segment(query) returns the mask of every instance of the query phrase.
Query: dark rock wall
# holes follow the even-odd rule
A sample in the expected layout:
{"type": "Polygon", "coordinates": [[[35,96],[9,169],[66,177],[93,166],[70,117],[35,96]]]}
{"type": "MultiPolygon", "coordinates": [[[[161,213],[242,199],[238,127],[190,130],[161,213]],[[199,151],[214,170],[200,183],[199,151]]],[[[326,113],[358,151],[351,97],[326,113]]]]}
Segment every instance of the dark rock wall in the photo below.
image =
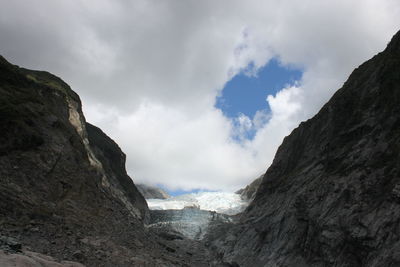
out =
{"type": "Polygon", "coordinates": [[[34,71],[29,79],[24,71],[7,63],[4,59],[0,61],[0,113],[1,149],[0,167],[1,183],[1,210],[2,214],[20,215],[18,213],[41,217],[49,216],[56,212],[76,210],[77,214],[85,212],[84,208],[91,209],[90,204],[78,208],[79,204],[86,203],[88,195],[78,197],[75,193],[82,187],[99,187],[101,179],[96,169],[91,167],[85,147],[78,132],[69,121],[70,112],[68,102],[73,102],[80,106],[79,97],[67,88],[62,87],[58,89],[34,81],[34,71]],[[66,205],[67,200],[73,201],[72,205],[66,205]],[[39,205],[41,210],[36,211],[39,205]]]}
{"type": "Polygon", "coordinates": [[[127,173],[125,168],[126,156],[121,150],[118,145],[97,127],[86,122],[86,129],[87,129],[90,146],[96,157],[102,164],[104,170],[110,184],[110,188],[117,192],[116,194],[121,200],[131,205],[139,211],[141,217],[147,222],[149,216],[147,204],[143,196],[127,173]]]}
{"type": "Polygon", "coordinates": [[[220,235],[211,242],[227,261],[235,262],[243,266],[400,266],[400,83],[400,32],[392,40],[386,50],[360,66],[351,75],[344,85],[319,112],[315,117],[303,123],[288,136],[284,140],[277,152],[273,163],[266,173],[253,201],[242,215],[239,223],[223,229],[220,235]]]}

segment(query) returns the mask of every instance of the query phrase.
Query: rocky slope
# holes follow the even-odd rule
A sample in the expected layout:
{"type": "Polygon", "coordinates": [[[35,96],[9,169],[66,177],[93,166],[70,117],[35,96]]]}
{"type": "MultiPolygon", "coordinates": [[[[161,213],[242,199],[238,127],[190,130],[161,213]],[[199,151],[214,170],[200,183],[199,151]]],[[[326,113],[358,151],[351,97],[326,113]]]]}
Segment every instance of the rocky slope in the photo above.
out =
{"type": "Polygon", "coordinates": [[[160,188],[155,187],[146,185],[144,184],[138,184],[136,185],[140,193],[143,195],[145,199],[166,199],[170,197],[169,194],[160,188]]]}
{"type": "Polygon", "coordinates": [[[245,266],[400,266],[400,79],[400,33],[397,33],[384,51],[363,64],[354,71],[344,85],[313,118],[303,123],[288,136],[284,140],[277,152],[273,163],[265,174],[254,200],[242,215],[236,224],[228,225],[219,225],[208,237],[210,243],[227,261],[245,266]]]}
{"type": "Polygon", "coordinates": [[[20,261],[19,266],[33,266],[44,259],[50,262],[50,266],[61,266],[61,261],[66,266],[79,266],[78,262],[90,266],[208,266],[213,260],[212,254],[200,243],[184,239],[177,241],[164,239],[144,226],[150,214],[146,202],[125,171],[125,156],[116,144],[99,129],[85,122],[79,98],[61,79],[46,72],[27,70],[10,64],[0,56],[0,256],[0,263],[11,264],[20,261]]]}
{"type": "Polygon", "coordinates": [[[21,266],[25,267],[29,266],[30,267],[83,267],[85,266],[77,262],[67,261],[60,261],[62,262],[57,261],[53,258],[42,254],[29,251],[22,251],[18,253],[10,253],[4,252],[0,250],[0,266],[6,267],[10,266],[17,267],[21,266]]]}

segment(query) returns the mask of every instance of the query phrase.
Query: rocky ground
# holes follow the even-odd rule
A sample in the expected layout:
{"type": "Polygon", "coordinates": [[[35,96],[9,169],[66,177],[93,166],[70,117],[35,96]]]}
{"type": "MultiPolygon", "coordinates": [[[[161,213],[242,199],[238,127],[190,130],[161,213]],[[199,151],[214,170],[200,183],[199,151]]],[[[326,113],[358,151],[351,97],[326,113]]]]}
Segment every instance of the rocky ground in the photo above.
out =
{"type": "Polygon", "coordinates": [[[85,266],[77,262],[69,261],[58,261],[52,257],[38,253],[27,250],[15,239],[10,237],[0,236],[0,266],[20,266],[43,267],[81,267],[85,266]]]}

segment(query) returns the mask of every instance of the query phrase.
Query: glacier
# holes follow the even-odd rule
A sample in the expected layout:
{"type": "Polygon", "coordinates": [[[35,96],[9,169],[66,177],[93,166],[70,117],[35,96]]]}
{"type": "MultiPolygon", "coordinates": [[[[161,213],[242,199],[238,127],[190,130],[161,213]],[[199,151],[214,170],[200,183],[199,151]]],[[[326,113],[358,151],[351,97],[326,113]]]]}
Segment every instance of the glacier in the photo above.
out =
{"type": "Polygon", "coordinates": [[[242,212],[248,206],[248,202],[242,199],[239,194],[224,192],[201,192],[182,195],[165,199],[146,199],[150,212],[150,221],[147,226],[162,235],[177,238],[181,236],[192,239],[201,240],[207,232],[210,224],[229,222],[233,221],[231,216],[242,212]]]}
{"type": "Polygon", "coordinates": [[[242,199],[239,195],[235,193],[223,192],[200,192],[198,193],[192,193],[169,198],[167,199],[146,199],[150,210],[180,210],[186,208],[197,208],[202,210],[213,211],[222,214],[230,215],[234,215],[244,210],[247,206],[248,202],[242,199]]]}

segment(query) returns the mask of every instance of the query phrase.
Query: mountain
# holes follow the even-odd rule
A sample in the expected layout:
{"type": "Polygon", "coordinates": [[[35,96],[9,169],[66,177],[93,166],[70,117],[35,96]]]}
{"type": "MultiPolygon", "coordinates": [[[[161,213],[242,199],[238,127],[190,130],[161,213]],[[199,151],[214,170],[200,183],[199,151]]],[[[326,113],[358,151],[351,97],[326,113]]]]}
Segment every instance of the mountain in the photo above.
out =
{"type": "Polygon", "coordinates": [[[185,239],[176,241],[167,239],[145,226],[149,219],[149,210],[145,200],[125,171],[125,156],[117,144],[96,127],[86,122],[81,107],[79,96],[61,79],[47,72],[28,70],[11,64],[0,56],[0,254],[0,266],[7,266],[89,266],[208,266],[215,256],[201,243],[185,239]]]}
{"type": "Polygon", "coordinates": [[[208,242],[229,262],[245,266],[362,266],[366,267],[379,266],[400,266],[400,82],[400,31],[392,39],[385,50],[358,67],[344,84],[313,118],[300,124],[290,135],[285,138],[263,178],[254,200],[242,214],[237,223],[230,225],[219,225],[208,237],[208,242]]]}
{"type": "MultiPolygon", "coordinates": [[[[171,221],[171,212],[157,211],[157,216],[152,218],[145,199],[125,171],[125,156],[117,144],[96,127],[86,122],[82,112],[80,98],[61,79],[47,72],[27,70],[11,64],[0,56],[0,265],[5,266],[170,266],[364,266],[400,266],[400,106],[400,31],[393,38],[384,51],[358,67],[324,107],[311,119],[300,124],[283,142],[256,191],[254,199],[241,214],[214,219],[215,214],[192,209],[174,212],[173,227],[160,227],[171,221]],[[174,229],[180,224],[200,228],[195,237],[203,240],[189,239],[174,229]],[[192,224],[192,218],[203,218],[200,224],[192,224]],[[150,221],[158,227],[147,227],[150,221]]],[[[194,228],[185,228],[190,235],[194,228]]]]}
{"type": "Polygon", "coordinates": [[[237,191],[235,193],[240,195],[242,199],[249,201],[254,199],[257,191],[262,181],[263,175],[256,179],[244,188],[240,189],[237,191]]]}
{"type": "Polygon", "coordinates": [[[137,184],[137,187],[139,191],[144,197],[146,199],[166,199],[170,198],[170,195],[166,192],[160,188],[147,185],[143,184],[137,184]]]}

